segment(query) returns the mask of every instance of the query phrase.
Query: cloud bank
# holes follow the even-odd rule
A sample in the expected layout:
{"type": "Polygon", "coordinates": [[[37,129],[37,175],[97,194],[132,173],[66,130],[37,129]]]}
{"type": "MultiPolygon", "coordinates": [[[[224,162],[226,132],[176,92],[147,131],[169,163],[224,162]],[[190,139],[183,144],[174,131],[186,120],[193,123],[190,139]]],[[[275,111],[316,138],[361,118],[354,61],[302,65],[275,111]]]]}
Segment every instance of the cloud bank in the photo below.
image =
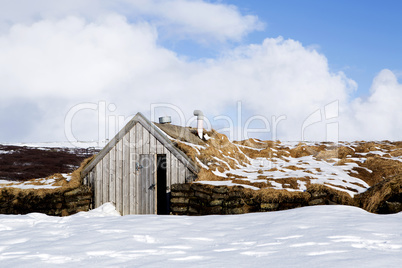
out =
{"type": "Polygon", "coordinates": [[[135,21],[148,21],[165,32],[169,32],[174,38],[190,38],[197,41],[215,41],[239,40],[250,32],[264,29],[264,24],[255,15],[242,15],[236,6],[218,3],[211,3],[206,1],[196,0],[118,0],[114,1],[102,0],[89,0],[85,1],[77,0],[59,1],[39,0],[34,2],[27,0],[14,0],[3,5],[8,7],[0,10],[1,28],[5,29],[10,26],[17,23],[32,23],[44,19],[59,20],[69,16],[74,16],[83,17],[91,21],[95,21],[100,17],[107,16],[112,13],[120,14],[132,22],[135,21]]]}
{"type": "MultiPolygon", "coordinates": [[[[82,103],[93,103],[98,109],[88,109],[75,114],[72,125],[74,134],[79,139],[97,139],[99,114],[105,108],[108,115],[123,115],[125,120],[139,111],[149,115],[151,103],[168,103],[180,108],[184,115],[190,118],[194,109],[203,109],[215,128],[222,128],[229,125],[223,120],[214,120],[214,116],[221,115],[230,117],[237,123],[237,102],[241,101],[243,118],[241,128],[247,119],[257,115],[267,118],[269,132],[260,134],[260,138],[276,138],[286,140],[323,140],[327,138],[328,124],[336,121],[339,131],[339,138],[343,140],[370,139],[399,139],[402,127],[400,104],[402,100],[402,87],[393,71],[383,69],[374,79],[369,97],[352,99],[350,93],[357,89],[357,84],[342,73],[331,72],[326,57],[292,39],[268,38],[259,44],[240,45],[232,49],[223,51],[220,57],[191,60],[162,46],[158,39],[161,32],[168,31],[175,37],[214,42],[230,42],[239,40],[250,32],[262,28],[262,23],[254,16],[241,14],[236,7],[200,1],[177,1],[122,1],[114,2],[68,1],[61,5],[45,5],[53,2],[42,1],[35,7],[13,12],[1,11],[0,52],[1,125],[5,130],[0,135],[0,141],[30,141],[65,140],[64,119],[70,109],[82,103]],[[336,102],[335,116],[330,116],[327,108],[336,102]],[[304,130],[303,125],[312,115],[319,115],[318,120],[312,120],[304,130]],[[99,101],[114,105],[101,109],[99,101]],[[282,121],[274,128],[274,120],[282,116],[282,121]],[[22,129],[20,125],[28,126],[22,129]]],[[[118,119],[108,116],[108,128],[113,136],[113,121],[118,119]]],[[[262,120],[255,120],[255,125],[261,127],[262,120]]]]}

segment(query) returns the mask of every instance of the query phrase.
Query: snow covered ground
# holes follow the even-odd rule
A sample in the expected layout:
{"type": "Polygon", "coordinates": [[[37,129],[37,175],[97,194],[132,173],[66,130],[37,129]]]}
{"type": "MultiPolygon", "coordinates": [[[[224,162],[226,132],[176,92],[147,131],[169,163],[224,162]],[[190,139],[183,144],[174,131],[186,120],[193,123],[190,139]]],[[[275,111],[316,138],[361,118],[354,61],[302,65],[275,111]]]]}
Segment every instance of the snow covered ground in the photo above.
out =
{"type": "Polygon", "coordinates": [[[76,142],[72,143],[67,141],[64,141],[60,142],[41,142],[21,143],[2,143],[5,145],[25,146],[29,147],[40,148],[87,148],[93,147],[98,149],[102,149],[98,146],[98,143],[96,142],[84,141],[86,142],[76,142]]]}
{"type": "Polygon", "coordinates": [[[106,204],[98,209],[62,218],[36,213],[25,215],[0,215],[0,266],[7,267],[138,267],[290,267],[398,267],[402,261],[402,213],[390,215],[375,215],[355,207],[341,206],[317,206],[277,212],[219,216],[170,216],[142,215],[118,216],[112,205],[106,204]]]}
{"type": "Polygon", "coordinates": [[[65,179],[67,182],[71,180],[71,174],[63,173],[61,174],[62,178],[56,178],[52,176],[50,176],[46,178],[42,178],[34,179],[27,181],[23,182],[19,182],[7,180],[0,180],[0,188],[5,187],[9,187],[23,189],[53,189],[61,187],[62,186],[59,186],[53,185],[61,179],[65,179]]]}

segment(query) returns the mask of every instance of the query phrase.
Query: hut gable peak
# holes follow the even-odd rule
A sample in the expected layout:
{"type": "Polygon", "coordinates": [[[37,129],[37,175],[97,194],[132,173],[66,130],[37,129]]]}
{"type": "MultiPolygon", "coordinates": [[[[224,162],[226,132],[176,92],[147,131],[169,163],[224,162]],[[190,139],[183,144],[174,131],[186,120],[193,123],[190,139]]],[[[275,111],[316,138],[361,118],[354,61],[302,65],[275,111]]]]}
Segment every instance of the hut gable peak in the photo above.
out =
{"type": "Polygon", "coordinates": [[[195,136],[189,128],[186,128],[169,124],[161,124],[153,123],[146,118],[142,113],[138,112],[115,136],[94,158],[83,170],[80,177],[85,177],[102,159],[116,145],[136,124],[140,124],[148,131],[179,160],[194,173],[198,173],[198,167],[193,162],[185,153],[175,146],[170,137],[198,144],[203,141],[195,136]],[[182,132],[184,134],[180,136],[182,132]]]}

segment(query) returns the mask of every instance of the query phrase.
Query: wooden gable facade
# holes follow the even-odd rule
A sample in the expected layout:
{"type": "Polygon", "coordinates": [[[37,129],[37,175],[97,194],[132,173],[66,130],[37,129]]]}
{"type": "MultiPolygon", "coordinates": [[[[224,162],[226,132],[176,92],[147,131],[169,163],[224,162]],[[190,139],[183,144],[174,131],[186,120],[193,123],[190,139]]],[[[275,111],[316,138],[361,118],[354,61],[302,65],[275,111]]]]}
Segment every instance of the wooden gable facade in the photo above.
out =
{"type": "Polygon", "coordinates": [[[107,202],[113,203],[121,215],[134,214],[169,214],[170,186],[176,183],[183,183],[196,179],[197,167],[183,152],[176,148],[167,135],[142,115],[138,113],[105,147],[83,170],[81,175],[84,183],[92,188],[94,193],[94,209],[107,202]]]}

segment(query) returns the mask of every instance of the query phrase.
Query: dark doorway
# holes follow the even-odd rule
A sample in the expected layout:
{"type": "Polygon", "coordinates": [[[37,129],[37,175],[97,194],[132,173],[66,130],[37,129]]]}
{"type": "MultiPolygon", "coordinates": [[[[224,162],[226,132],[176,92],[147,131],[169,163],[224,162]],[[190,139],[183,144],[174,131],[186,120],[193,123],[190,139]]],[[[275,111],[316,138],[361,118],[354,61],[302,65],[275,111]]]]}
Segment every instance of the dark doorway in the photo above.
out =
{"type": "Polygon", "coordinates": [[[170,200],[169,196],[167,192],[167,170],[166,155],[164,154],[158,154],[157,157],[157,185],[157,214],[162,215],[168,215],[169,213],[170,200]]]}

